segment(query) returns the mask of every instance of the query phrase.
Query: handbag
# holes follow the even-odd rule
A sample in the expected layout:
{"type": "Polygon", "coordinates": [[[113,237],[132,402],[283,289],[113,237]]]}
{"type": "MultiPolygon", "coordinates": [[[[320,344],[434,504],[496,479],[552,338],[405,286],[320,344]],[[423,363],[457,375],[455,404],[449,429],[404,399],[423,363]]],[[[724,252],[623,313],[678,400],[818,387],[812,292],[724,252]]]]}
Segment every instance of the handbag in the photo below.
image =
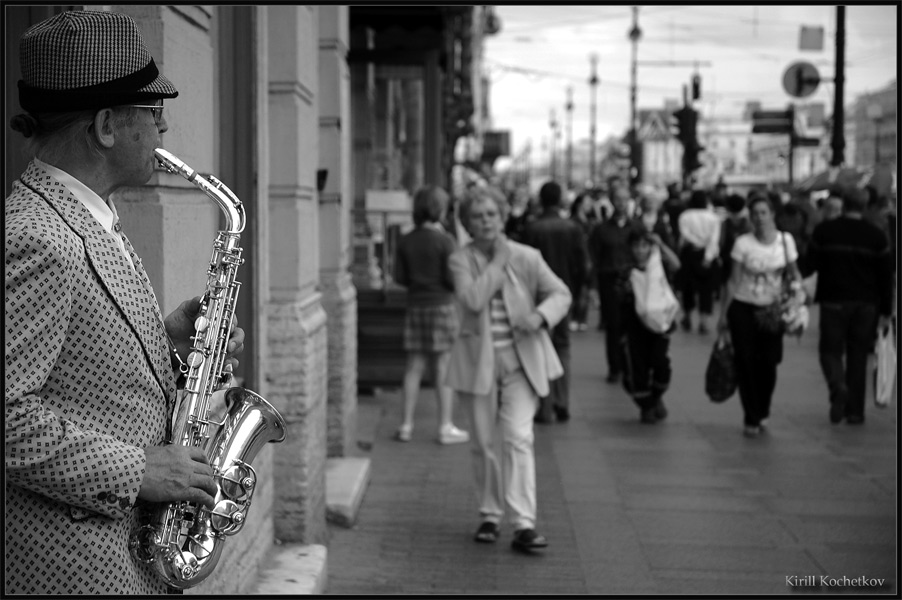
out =
{"type": "Polygon", "coordinates": [[[720,334],[715,342],[705,372],[705,391],[712,402],[721,403],[730,398],[736,391],[738,387],[738,381],[736,371],[734,350],[731,342],[725,335],[720,334]]]}
{"type": "MultiPolygon", "coordinates": [[[[756,308],[753,314],[757,327],[762,331],[773,334],[789,334],[800,335],[808,325],[808,312],[805,306],[805,296],[800,282],[795,279],[789,272],[788,268],[784,267],[781,277],[779,293],[777,299],[768,305],[756,308]]],[[[786,232],[780,232],[785,262],[788,267],[788,253],[786,243],[786,232]]]]}
{"type": "MultiPolygon", "coordinates": [[[[506,272],[512,284],[508,299],[509,316],[512,325],[516,325],[517,321],[535,312],[535,300],[516,275],[509,263],[506,267],[506,272]]],[[[555,350],[548,331],[543,326],[535,333],[544,358],[546,374],[549,381],[557,379],[563,376],[564,372],[563,366],[555,350]]]]}
{"type": "Polygon", "coordinates": [[[875,347],[876,361],[876,381],[874,398],[876,406],[883,408],[888,406],[892,397],[896,376],[896,348],[894,328],[886,325],[878,334],[875,347]]]}
{"type": "Polygon", "coordinates": [[[670,330],[679,308],[679,303],[667,281],[659,249],[654,248],[644,271],[637,269],[632,269],[630,275],[630,283],[633,291],[635,310],[642,323],[650,330],[656,333],[665,333],[670,330]]]}

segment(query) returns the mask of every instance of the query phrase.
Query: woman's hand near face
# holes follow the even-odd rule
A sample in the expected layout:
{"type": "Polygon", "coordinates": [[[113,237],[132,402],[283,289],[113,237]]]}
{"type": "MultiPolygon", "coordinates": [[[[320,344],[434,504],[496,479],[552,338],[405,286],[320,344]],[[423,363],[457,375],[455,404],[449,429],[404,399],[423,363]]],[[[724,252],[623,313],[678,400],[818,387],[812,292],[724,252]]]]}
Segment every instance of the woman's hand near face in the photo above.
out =
{"type": "Polygon", "coordinates": [[[494,239],[492,248],[493,252],[492,262],[500,267],[504,268],[507,264],[510,258],[511,254],[510,246],[504,236],[499,236],[494,239]]]}

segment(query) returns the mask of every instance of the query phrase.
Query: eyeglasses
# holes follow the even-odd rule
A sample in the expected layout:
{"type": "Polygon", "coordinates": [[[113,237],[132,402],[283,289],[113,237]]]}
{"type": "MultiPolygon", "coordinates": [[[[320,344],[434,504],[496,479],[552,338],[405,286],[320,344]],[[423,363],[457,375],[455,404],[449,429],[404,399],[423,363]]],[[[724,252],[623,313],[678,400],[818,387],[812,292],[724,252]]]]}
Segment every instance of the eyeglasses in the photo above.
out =
{"type": "Polygon", "coordinates": [[[160,124],[162,120],[163,116],[163,107],[162,102],[158,105],[128,105],[135,108],[142,108],[146,109],[151,110],[155,123],[156,124],[160,124]]]}

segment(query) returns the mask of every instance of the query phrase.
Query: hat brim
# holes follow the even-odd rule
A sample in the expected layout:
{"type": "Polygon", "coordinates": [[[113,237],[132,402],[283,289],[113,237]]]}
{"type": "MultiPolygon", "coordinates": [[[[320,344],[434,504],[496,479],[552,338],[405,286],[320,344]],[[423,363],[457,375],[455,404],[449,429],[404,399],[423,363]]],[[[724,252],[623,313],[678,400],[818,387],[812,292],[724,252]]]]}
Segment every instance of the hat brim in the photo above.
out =
{"type": "Polygon", "coordinates": [[[149,98],[174,98],[178,96],[178,92],[170,80],[161,74],[159,74],[156,79],[149,84],[135,91],[136,94],[140,94],[149,98]]]}

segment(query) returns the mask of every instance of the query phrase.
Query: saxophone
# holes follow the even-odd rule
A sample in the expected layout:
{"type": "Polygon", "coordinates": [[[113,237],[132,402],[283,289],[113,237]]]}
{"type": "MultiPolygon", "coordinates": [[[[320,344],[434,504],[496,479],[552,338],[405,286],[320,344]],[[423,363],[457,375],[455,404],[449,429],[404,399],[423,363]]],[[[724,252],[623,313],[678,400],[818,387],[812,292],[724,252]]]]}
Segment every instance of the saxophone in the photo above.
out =
{"type": "Polygon", "coordinates": [[[231,325],[240,286],[235,278],[238,266],[243,262],[238,244],[245,225],[245,213],[241,201],[221,182],[213,176],[203,177],[169,152],[159,148],[153,151],[156,158],[165,169],[190,181],[216,202],[226,218],[226,226],[215,239],[206,288],[195,323],[193,348],[181,370],[187,379],[175,411],[169,443],[202,447],[214,472],[217,489],[213,510],[196,503],[183,501],[150,505],[141,526],[130,535],[129,544],[132,555],[141,562],[153,564],[155,573],[169,585],[181,589],[193,587],[210,575],[219,561],[225,537],[235,535],[243,527],[257,480],[256,473],[250,463],[265,443],[284,441],[286,424],[279,412],[261,396],[244,388],[230,387],[231,371],[224,368],[231,325]],[[213,393],[224,388],[228,411],[220,424],[209,419],[210,401],[213,393]]]}

